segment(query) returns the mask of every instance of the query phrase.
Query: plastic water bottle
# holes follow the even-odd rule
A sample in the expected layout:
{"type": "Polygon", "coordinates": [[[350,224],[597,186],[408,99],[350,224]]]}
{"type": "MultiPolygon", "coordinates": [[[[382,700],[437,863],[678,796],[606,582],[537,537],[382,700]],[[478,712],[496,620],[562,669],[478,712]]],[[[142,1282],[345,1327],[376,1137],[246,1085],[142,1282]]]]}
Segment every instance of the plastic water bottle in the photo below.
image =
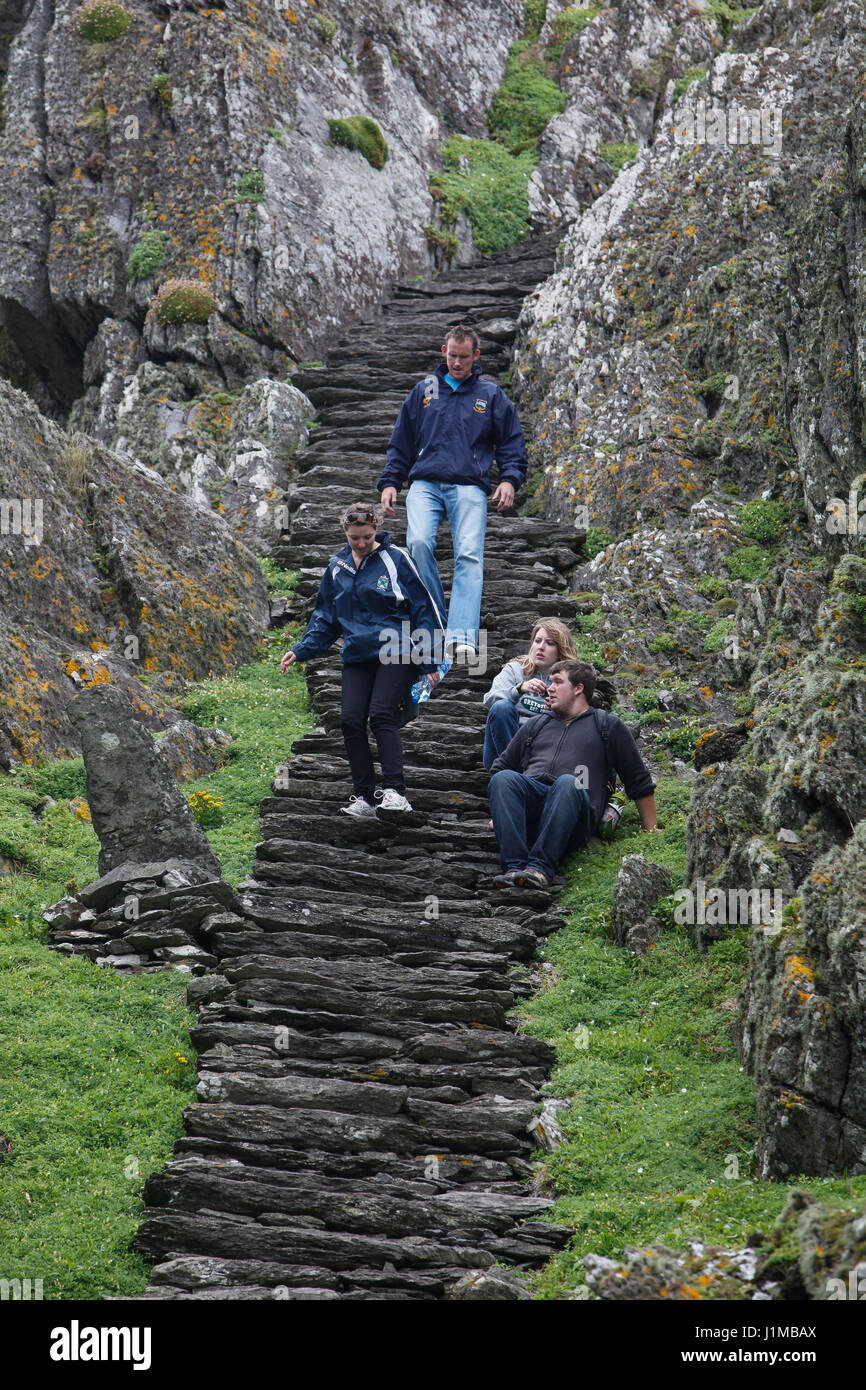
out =
{"type": "MultiPolygon", "coordinates": [[[[425,675],[412,685],[410,694],[413,701],[417,703],[426,702],[430,697],[434,688],[429,675],[425,675]]],[[[437,665],[440,679],[444,677],[450,669],[452,663],[447,659],[437,665]]]]}

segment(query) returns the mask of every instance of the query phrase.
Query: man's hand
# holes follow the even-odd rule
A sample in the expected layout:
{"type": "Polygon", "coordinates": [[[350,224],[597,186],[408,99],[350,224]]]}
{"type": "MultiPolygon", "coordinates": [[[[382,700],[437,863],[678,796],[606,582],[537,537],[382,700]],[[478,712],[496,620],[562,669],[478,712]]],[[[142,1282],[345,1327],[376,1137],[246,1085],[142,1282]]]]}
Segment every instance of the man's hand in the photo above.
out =
{"type": "Polygon", "coordinates": [[[380,500],[385,515],[392,516],[396,515],[397,490],[394,486],[383,488],[380,500]]]}
{"type": "Polygon", "coordinates": [[[433,671],[428,673],[427,678],[430,682],[431,688],[435,688],[441,680],[441,676],[438,670],[433,671]]]}
{"type": "Polygon", "coordinates": [[[513,484],[506,482],[500,482],[492,496],[492,500],[497,503],[497,511],[507,510],[513,506],[515,491],[513,484]]]}
{"type": "Polygon", "coordinates": [[[286,673],[289,667],[297,660],[294,652],[290,650],[289,652],[285,654],[281,661],[281,672],[286,673]]]}

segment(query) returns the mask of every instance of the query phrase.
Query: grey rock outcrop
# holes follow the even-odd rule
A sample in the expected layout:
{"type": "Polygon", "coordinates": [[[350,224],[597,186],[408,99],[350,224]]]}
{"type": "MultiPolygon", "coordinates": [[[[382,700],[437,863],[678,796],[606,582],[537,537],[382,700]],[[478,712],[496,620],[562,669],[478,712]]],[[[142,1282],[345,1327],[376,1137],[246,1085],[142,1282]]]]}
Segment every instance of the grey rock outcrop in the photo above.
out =
{"type": "Polygon", "coordinates": [[[125,463],[100,444],[68,435],[38,412],[32,401],[0,378],[0,444],[4,469],[0,524],[8,562],[0,566],[0,769],[49,755],[74,756],[82,750],[75,728],[65,719],[64,709],[79,689],[110,682],[127,692],[139,719],[155,730],[167,728],[180,717],[167,701],[182,680],[226,671],[251,657],[270,620],[266,587],[258,562],[217,513],[198,508],[142,465],[125,463]],[[153,694],[146,686],[156,676],[153,694]]]}
{"type": "Polygon", "coordinates": [[[68,716],[76,728],[81,743],[87,778],[87,798],[94,829],[100,841],[99,868],[102,874],[127,863],[163,860],[173,857],[191,860],[218,878],[221,866],[147,731],[135,718],[130,700],[119,690],[104,683],[83,692],[69,705],[68,716]]]}
{"type": "Polygon", "coordinates": [[[156,743],[157,750],[177,781],[189,781],[208,774],[223,762],[233,741],[232,736],[220,729],[205,729],[185,719],[179,719],[156,743]]]}
{"type": "Polygon", "coordinates": [[[646,860],[642,854],[624,855],[620,865],[613,891],[612,921],[615,944],[643,956],[649,947],[657,942],[663,929],[663,924],[653,911],[658,901],[673,890],[673,878],[667,869],[646,860]]]}
{"type": "Polygon", "coordinates": [[[574,1296],[594,1295],[603,1300],[699,1301],[703,1299],[794,1302],[862,1300],[866,1286],[866,1213],[861,1199],[837,1208],[823,1205],[807,1192],[793,1189],[776,1221],[768,1231],[756,1231],[745,1248],[722,1248],[693,1240],[686,1251],[675,1251],[659,1245],[626,1250],[622,1261],[589,1254],[585,1258],[587,1285],[574,1296]]]}
{"type": "Polygon", "coordinates": [[[833,850],[817,861],[780,927],[752,932],[749,979],[742,1001],[738,1043],[743,1061],[755,1078],[761,1144],[759,1158],[762,1176],[785,1177],[798,1173],[818,1175],[836,1171],[866,1172],[866,889],[866,823],[861,821],[844,850],[833,850]]]}
{"type": "Polygon", "coordinates": [[[217,11],[200,12],[181,4],[136,0],[129,32],[109,44],[89,45],[75,33],[71,20],[78,0],[36,0],[12,37],[0,149],[0,239],[9,247],[0,270],[0,301],[9,342],[5,369],[36,374],[42,392],[62,411],[81,394],[81,356],[103,320],[115,320],[120,357],[107,356],[106,371],[129,370],[155,281],[129,282],[125,262],[145,230],[165,231],[165,263],[158,276],[191,275],[211,284],[225,328],[251,335],[261,374],[284,375],[287,361],[319,356],[343,325],[376,304],[389,280],[425,270],[430,263],[424,228],[434,218],[427,178],[449,129],[484,134],[486,112],[525,16],[522,0],[469,0],[444,7],[428,0],[407,7],[385,0],[320,12],[309,6],[260,6],[253,12],[240,0],[230,0],[217,11]],[[373,119],[383,131],[390,156],[376,169],[360,153],[330,142],[328,119],[360,115],[373,119]]]}

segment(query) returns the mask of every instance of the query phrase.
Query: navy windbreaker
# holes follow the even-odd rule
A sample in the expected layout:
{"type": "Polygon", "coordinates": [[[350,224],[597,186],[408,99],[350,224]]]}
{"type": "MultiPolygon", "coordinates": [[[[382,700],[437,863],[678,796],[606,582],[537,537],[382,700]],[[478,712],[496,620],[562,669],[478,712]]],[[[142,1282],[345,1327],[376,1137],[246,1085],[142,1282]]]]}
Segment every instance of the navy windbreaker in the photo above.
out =
{"type": "Polygon", "coordinates": [[[454,391],[444,379],[448,368],[443,359],[432,376],[416,384],[403,403],[389,443],[385,466],[376,484],[379,492],[392,485],[398,492],[403,484],[421,479],[460,484],[476,484],[491,493],[490,471],[495,457],[500,480],[512,483],[517,490],[525,479],[527,464],[524,439],[516,408],[497,384],[481,379],[481,367],[476,361],[469,376],[454,391]]]}
{"type": "Polygon", "coordinates": [[[387,530],[375,533],[380,547],[367,555],[357,569],[348,543],[330,558],[319,588],[315,608],[303,637],[291,648],[299,662],[326,651],[342,635],[342,662],[352,664],[376,659],[416,663],[419,675],[435,670],[444,639],[444,623],[408,552],[392,544],[387,530]],[[429,634],[426,638],[418,639],[418,632],[429,634]],[[429,655],[434,659],[420,660],[429,655]]]}

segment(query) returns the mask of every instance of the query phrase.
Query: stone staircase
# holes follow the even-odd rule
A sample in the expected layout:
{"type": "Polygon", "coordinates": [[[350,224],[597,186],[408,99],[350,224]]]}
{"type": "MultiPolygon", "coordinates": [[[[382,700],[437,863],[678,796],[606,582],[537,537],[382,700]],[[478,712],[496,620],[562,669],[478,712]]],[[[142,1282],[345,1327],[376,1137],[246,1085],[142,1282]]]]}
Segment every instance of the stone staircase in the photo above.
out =
{"type": "MultiPolygon", "coordinates": [[[[536,1267],[562,1246],[570,1233],[538,1218],[550,1205],[528,1192],[539,1092],[554,1057],[546,1043],[513,1031],[508,1012],[535,987],[532,960],[538,940],[560,924],[554,892],[498,892],[490,883],[499,866],[481,763],[484,713],[480,697],[503,662],[526,648],[531,622],[541,615],[573,616],[566,575],[578,561],[574,533],[521,515],[489,514],[482,625],[487,631],[487,671],[454,670],[404,733],[407,790],[416,813],[398,822],[354,822],[338,813],[351,790],[339,727],[339,661],[336,652],[307,664],[306,673],[319,726],[294,744],[287,768],[261,806],[261,834],[253,878],[241,885],[234,907],[206,919],[207,946],[220,974],[192,982],[203,1002],[193,1037],[199,1052],[197,1102],[185,1113],[186,1131],[166,1169],[148,1179],[138,1248],[156,1261],[146,1299],[433,1299],[445,1297],[460,1278],[495,1264],[536,1267]]],[[[435,366],[445,326],[463,320],[478,328],[486,374],[494,377],[506,367],[521,301],[552,268],[553,244],[534,241],[475,267],[426,284],[398,285],[376,320],[358,326],[331,352],[327,366],[294,378],[317,406],[322,421],[301,457],[291,501],[291,526],[274,558],[302,575],[293,599],[273,605],[276,624],[308,616],[327,557],[343,543],[337,517],[345,503],[376,499],[375,485],[398,406],[413,383],[435,366]]],[[[446,594],[452,575],[449,534],[442,532],[439,549],[446,594]]],[[[405,543],[404,492],[391,536],[405,543]]]]}

